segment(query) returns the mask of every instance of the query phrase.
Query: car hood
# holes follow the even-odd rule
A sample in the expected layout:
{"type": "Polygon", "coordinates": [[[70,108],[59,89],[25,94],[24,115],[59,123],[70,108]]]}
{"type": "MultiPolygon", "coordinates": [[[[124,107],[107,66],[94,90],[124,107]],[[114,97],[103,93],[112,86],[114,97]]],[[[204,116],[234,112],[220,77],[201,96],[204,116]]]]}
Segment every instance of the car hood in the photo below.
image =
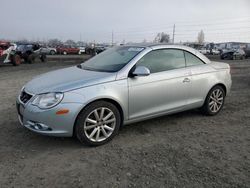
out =
{"type": "Polygon", "coordinates": [[[46,73],[34,78],[24,86],[26,91],[33,94],[38,94],[50,92],[64,92],[76,89],[106,82],[114,81],[116,77],[116,73],[99,72],[93,71],[84,70],[79,68],[75,66],[76,67],[72,67],[58,70],[46,73]]]}

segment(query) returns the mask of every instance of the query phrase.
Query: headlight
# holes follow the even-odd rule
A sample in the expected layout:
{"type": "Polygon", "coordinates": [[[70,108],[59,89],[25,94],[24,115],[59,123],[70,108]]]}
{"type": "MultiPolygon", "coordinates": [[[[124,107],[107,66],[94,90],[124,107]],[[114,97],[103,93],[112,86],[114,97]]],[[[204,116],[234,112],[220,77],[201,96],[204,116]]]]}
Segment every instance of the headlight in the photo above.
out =
{"type": "Polygon", "coordinates": [[[45,93],[47,94],[42,94],[35,96],[37,97],[33,100],[32,104],[39,107],[39,108],[44,109],[52,108],[53,107],[60,103],[63,98],[63,93],[45,93]]]}

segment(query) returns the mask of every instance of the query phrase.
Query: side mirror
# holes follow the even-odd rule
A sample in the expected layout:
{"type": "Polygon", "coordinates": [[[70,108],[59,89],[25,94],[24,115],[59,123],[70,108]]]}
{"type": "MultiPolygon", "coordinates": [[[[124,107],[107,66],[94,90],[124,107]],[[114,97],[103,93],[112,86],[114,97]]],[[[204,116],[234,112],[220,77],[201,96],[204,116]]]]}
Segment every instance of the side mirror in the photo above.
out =
{"type": "Polygon", "coordinates": [[[150,71],[147,67],[143,66],[140,66],[136,67],[134,71],[132,73],[133,76],[146,76],[150,75],[150,71]]]}

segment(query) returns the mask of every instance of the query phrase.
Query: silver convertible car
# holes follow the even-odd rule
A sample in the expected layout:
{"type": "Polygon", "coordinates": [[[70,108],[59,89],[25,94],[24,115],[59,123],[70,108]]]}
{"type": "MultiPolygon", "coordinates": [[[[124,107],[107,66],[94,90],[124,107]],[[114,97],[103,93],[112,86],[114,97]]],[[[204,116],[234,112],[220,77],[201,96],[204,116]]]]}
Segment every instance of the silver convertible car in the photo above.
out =
{"type": "Polygon", "coordinates": [[[54,71],[38,76],[26,84],[22,89],[17,99],[17,104],[18,116],[21,124],[25,127],[35,132],[46,135],[61,136],[75,136],[83,143],[94,146],[100,145],[109,141],[118,133],[119,129],[122,125],[128,124],[164,115],[196,108],[200,108],[202,112],[208,115],[215,115],[222,109],[225,99],[231,87],[231,78],[229,65],[224,63],[212,62],[196,50],[188,47],[175,45],[144,44],[142,45],[135,45],[114,47],[105,51],[100,54],[77,66],[54,71]]]}

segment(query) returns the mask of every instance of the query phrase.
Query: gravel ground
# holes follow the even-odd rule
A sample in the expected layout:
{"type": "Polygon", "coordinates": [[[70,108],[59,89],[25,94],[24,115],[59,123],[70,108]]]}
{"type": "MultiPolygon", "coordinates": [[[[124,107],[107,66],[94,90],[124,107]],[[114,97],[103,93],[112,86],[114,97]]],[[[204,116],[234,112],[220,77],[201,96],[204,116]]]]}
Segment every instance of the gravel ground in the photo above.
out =
{"type": "Polygon", "coordinates": [[[223,110],[217,116],[209,117],[201,115],[199,111],[195,110],[162,117],[124,127],[116,137],[108,144],[98,147],[88,147],[81,145],[75,138],[59,138],[42,136],[34,133],[20,126],[18,122],[15,106],[15,99],[22,85],[37,75],[49,71],[74,65],[79,62],[66,60],[64,56],[60,62],[52,60],[46,63],[24,64],[18,67],[6,66],[0,66],[0,124],[1,128],[0,135],[0,187],[105,187],[214,187],[250,187],[250,59],[242,61],[227,61],[231,65],[233,82],[232,91],[228,96],[223,110]]]}

